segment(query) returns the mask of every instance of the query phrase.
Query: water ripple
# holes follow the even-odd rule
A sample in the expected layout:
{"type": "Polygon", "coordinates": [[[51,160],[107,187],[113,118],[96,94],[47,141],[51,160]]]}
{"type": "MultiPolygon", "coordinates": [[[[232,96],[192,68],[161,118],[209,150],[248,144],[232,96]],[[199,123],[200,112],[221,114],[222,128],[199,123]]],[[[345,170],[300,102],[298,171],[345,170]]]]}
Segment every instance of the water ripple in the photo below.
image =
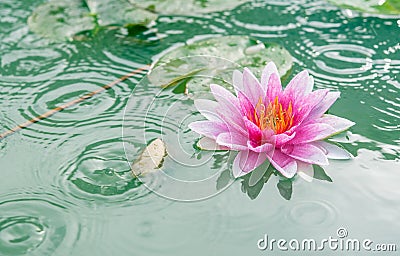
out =
{"type": "Polygon", "coordinates": [[[85,238],[81,232],[81,223],[77,222],[78,218],[78,213],[71,209],[71,205],[62,204],[52,196],[41,194],[19,194],[15,194],[1,197],[0,206],[1,215],[0,220],[0,250],[3,255],[56,255],[65,250],[74,246],[79,240],[85,238]]]}
{"type": "Polygon", "coordinates": [[[288,211],[287,220],[292,223],[302,226],[306,227],[307,226],[311,226],[314,228],[317,226],[321,226],[328,227],[335,223],[337,218],[337,212],[335,208],[329,203],[325,201],[299,201],[290,206],[290,210],[288,211]]]}
{"type": "MultiPolygon", "coordinates": [[[[15,66],[21,69],[23,80],[18,76],[5,76],[0,79],[8,82],[4,84],[11,87],[3,96],[10,96],[9,106],[11,111],[6,114],[5,118],[12,121],[5,126],[10,128],[47,112],[52,109],[76,99],[130,72],[134,69],[140,65],[136,63],[123,60],[114,56],[110,53],[105,54],[105,59],[101,63],[90,57],[83,61],[76,59],[74,55],[66,57],[69,53],[75,54],[75,46],[62,48],[66,51],[61,53],[51,50],[41,52],[38,57],[30,60],[30,56],[36,56],[39,51],[32,51],[20,50],[21,54],[14,51],[2,59],[3,66],[10,68],[3,71],[15,74],[15,66]],[[32,65],[21,65],[23,60],[29,60],[32,65]],[[23,106],[12,105],[19,102],[24,102],[23,106]],[[58,63],[54,65],[55,58],[58,63]],[[36,70],[41,74],[35,74],[36,70]],[[70,59],[67,64],[66,58],[70,59]],[[121,61],[121,64],[114,61],[121,61]]],[[[111,113],[117,113],[122,111],[126,101],[125,97],[134,86],[135,78],[140,78],[140,73],[126,81],[117,84],[110,90],[66,109],[31,128],[26,129],[21,133],[37,142],[53,142],[64,137],[73,126],[82,126],[82,123],[95,125],[102,121],[107,121],[111,113]]],[[[112,125],[120,124],[121,120],[117,119],[112,125]]]]}
{"type": "Polygon", "coordinates": [[[362,73],[372,68],[372,58],[376,51],[365,47],[349,44],[331,44],[329,45],[316,47],[315,46],[313,50],[320,56],[324,56],[323,60],[320,59],[320,57],[313,59],[317,67],[328,73],[332,73],[336,76],[339,74],[348,77],[348,75],[353,75],[362,73]],[[359,65],[358,67],[355,67],[355,63],[359,65]],[[346,69],[346,63],[348,67],[346,69]]]}
{"type": "Polygon", "coordinates": [[[73,152],[69,152],[68,158],[64,160],[60,167],[62,179],[56,179],[60,186],[71,196],[89,204],[94,201],[114,204],[133,201],[147,195],[150,191],[145,188],[139,180],[132,176],[129,165],[124,157],[124,151],[121,139],[117,138],[111,138],[109,139],[91,139],[94,141],[86,144],[82,149],[77,148],[73,152]]]}

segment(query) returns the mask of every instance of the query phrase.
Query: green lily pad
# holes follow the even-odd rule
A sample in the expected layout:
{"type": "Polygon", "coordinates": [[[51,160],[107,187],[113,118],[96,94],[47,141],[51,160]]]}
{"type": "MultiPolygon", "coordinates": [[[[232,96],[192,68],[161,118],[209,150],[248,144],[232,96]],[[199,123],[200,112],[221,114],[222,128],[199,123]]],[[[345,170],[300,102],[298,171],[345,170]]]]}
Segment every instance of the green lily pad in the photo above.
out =
{"type": "Polygon", "coordinates": [[[150,81],[155,85],[163,87],[175,86],[181,82],[185,82],[187,94],[197,96],[209,91],[209,84],[214,83],[219,84],[233,91],[232,82],[232,76],[233,70],[247,67],[251,69],[257,77],[260,77],[262,70],[269,61],[274,61],[278,68],[280,74],[283,76],[292,68],[292,57],[287,50],[278,44],[270,43],[264,43],[245,36],[225,36],[210,38],[188,43],[169,52],[164,55],[155,63],[154,68],[149,75],[150,81]]]}
{"type": "Polygon", "coordinates": [[[151,10],[157,13],[167,15],[176,15],[195,16],[199,14],[229,10],[234,8],[242,4],[251,1],[249,0],[190,0],[179,1],[175,0],[129,0],[132,4],[136,5],[148,10],[151,10]]]}
{"type": "Polygon", "coordinates": [[[113,25],[125,27],[140,26],[145,26],[157,18],[157,14],[140,8],[131,4],[128,0],[52,0],[43,4],[36,8],[28,19],[28,25],[33,32],[56,41],[72,40],[75,36],[84,32],[93,30],[101,26],[109,26],[113,25]]]}
{"type": "Polygon", "coordinates": [[[362,0],[355,0],[351,1],[343,0],[327,0],[330,2],[338,6],[362,12],[377,14],[381,14],[396,15],[400,14],[400,1],[398,0],[362,0]]]}
{"type": "Polygon", "coordinates": [[[91,13],[96,14],[98,23],[101,26],[120,25],[124,26],[137,25],[141,25],[145,26],[157,18],[157,14],[148,11],[137,7],[133,5],[127,0],[86,0],[88,8],[89,8],[91,13]]]}
{"type": "Polygon", "coordinates": [[[229,1],[221,0],[190,0],[186,1],[166,0],[51,0],[36,8],[28,19],[28,25],[32,31],[42,36],[58,41],[70,40],[75,38],[75,36],[84,32],[94,30],[99,27],[119,26],[126,27],[129,32],[140,31],[152,21],[156,20],[159,14],[170,15],[176,15],[195,16],[201,14],[232,9],[250,0],[233,0],[229,1]]]}
{"type": "Polygon", "coordinates": [[[95,21],[94,17],[90,16],[88,10],[83,1],[79,0],[62,0],[58,1],[51,1],[36,8],[28,19],[28,24],[31,30],[40,35],[53,39],[62,41],[72,39],[77,34],[81,32],[92,30],[95,28],[95,21]]]}

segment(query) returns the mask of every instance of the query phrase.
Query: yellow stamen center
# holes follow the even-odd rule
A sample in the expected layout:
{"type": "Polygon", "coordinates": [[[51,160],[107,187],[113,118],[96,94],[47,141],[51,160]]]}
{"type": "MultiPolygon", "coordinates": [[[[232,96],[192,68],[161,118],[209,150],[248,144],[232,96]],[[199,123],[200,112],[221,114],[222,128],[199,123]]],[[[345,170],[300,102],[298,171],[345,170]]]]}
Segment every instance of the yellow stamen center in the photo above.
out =
{"type": "Polygon", "coordinates": [[[248,118],[262,130],[269,128],[275,131],[276,135],[282,133],[288,130],[293,126],[293,122],[292,104],[290,100],[288,107],[284,110],[282,105],[279,101],[277,95],[274,101],[269,103],[267,107],[263,104],[261,97],[260,97],[258,102],[255,107],[254,113],[248,113],[248,118]]]}

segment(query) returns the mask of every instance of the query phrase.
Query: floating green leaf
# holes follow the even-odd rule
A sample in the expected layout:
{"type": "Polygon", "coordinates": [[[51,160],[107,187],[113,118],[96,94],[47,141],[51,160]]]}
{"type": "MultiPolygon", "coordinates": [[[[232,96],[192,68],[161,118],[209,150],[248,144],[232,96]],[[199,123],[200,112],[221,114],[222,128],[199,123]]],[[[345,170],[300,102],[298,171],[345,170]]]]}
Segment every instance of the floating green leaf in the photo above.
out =
{"type": "Polygon", "coordinates": [[[101,26],[119,25],[120,26],[141,25],[145,26],[155,19],[157,19],[157,15],[153,13],[133,5],[127,0],[86,0],[86,1],[91,13],[96,15],[98,23],[101,26]]]}
{"type": "Polygon", "coordinates": [[[330,2],[341,7],[350,9],[362,12],[380,14],[396,15],[400,14],[400,1],[398,0],[362,0],[355,0],[351,1],[345,0],[327,0],[330,2]]]}
{"type": "Polygon", "coordinates": [[[313,165],[314,171],[314,177],[315,179],[324,180],[330,182],[332,182],[332,180],[326,173],[323,168],[317,165],[313,165]]]}
{"type": "Polygon", "coordinates": [[[282,179],[278,181],[277,187],[282,197],[286,199],[286,200],[290,200],[292,195],[292,181],[289,179],[282,179]]]}
{"type": "Polygon", "coordinates": [[[81,32],[92,30],[95,28],[95,21],[94,17],[90,16],[87,8],[82,0],[61,0],[59,1],[51,1],[36,8],[28,19],[28,25],[32,31],[40,35],[56,40],[68,40],[74,38],[72,37],[81,32]]]}
{"type": "Polygon", "coordinates": [[[192,76],[197,74],[205,69],[206,68],[199,68],[201,69],[196,69],[186,74],[184,74],[180,76],[176,77],[170,81],[166,84],[162,85],[163,88],[168,88],[166,87],[174,86],[183,81],[191,78],[192,76]]]}
{"type": "Polygon", "coordinates": [[[205,39],[186,44],[171,51],[162,56],[156,63],[153,70],[149,76],[150,81],[154,84],[163,87],[170,85],[178,78],[182,77],[187,79],[186,92],[190,94],[196,94],[209,91],[209,84],[216,83],[232,89],[231,80],[233,70],[249,67],[258,77],[267,62],[274,61],[278,68],[281,75],[285,75],[292,67],[292,57],[286,49],[279,45],[272,43],[263,43],[245,36],[224,36],[205,39]]]}
{"type": "Polygon", "coordinates": [[[137,161],[132,164],[131,169],[134,176],[138,177],[145,174],[158,170],[161,166],[167,153],[166,148],[164,142],[160,139],[156,139],[150,143],[144,150],[140,156],[137,161]]]}
{"type": "Polygon", "coordinates": [[[28,25],[33,32],[56,41],[72,40],[76,35],[84,32],[93,30],[101,26],[109,26],[113,25],[130,28],[134,26],[145,26],[157,18],[157,14],[151,12],[132,5],[128,0],[52,0],[36,8],[28,19],[28,25]]]}
{"type": "Polygon", "coordinates": [[[36,8],[28,20],[28,24],[31,30],[36,33],[54,40],[61,41],[74,39],[75,35],[101,27],[115,26],[126,27],[130,33],[140,31],[152,21],[156,20],[159,14],[164,15],[177,15],[194,16],[205,13],[227,10],[234,8],[239,5],[249,1],[250,0],[233,0],[229,1],[221,0],[189,0],[185,1],[167,0],[51,0],[36,8]]]}
{"type": "Polygon", "coordinates": [[[151,10],[158,13],[168,15],[176,15],[193,16],[204,13],[216,12],[220,11],[229,10],[234,8],[244,3],[249,2],[249,0],[190,0],[179,1],[175,0],[129,0],[132,4],[136,5],[148,10],[151,10]]]}

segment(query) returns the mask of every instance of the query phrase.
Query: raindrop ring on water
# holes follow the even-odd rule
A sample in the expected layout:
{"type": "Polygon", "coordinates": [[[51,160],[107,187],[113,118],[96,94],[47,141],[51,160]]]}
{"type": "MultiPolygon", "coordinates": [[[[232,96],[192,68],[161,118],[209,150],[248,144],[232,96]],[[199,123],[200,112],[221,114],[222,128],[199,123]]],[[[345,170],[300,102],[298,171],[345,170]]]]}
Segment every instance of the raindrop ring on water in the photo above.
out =
{"type": "Polygon", "coordinates": [[[6,195],[6,200],[0,202],[0,254],[5,256],[10,255],[59,255],[59,252],[72,247],[78,243],[80,237],[84,238],[84,232],[82,232],[82,223],[76,221],[78,214],[69,202],[60,201],[54,196],[48,197],[42,193],[42,198],[30,196],[25,193],[6,195]]]}

